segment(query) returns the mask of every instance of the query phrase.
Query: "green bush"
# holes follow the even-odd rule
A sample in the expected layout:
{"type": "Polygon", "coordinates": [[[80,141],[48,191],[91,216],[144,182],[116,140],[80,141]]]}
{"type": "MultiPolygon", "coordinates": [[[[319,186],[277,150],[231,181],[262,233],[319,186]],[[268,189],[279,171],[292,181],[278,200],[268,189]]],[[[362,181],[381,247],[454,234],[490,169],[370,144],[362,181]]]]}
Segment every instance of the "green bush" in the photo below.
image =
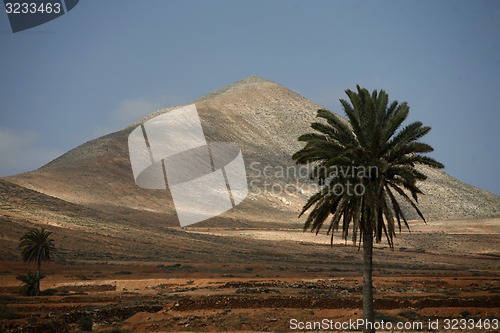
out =
{"type": "Polygon", "coordinates": [[[17,319],[21,318],[20,317],[20,314],[15,310],[3,305],[0,305],[0,320],[17,319]]]}
{"type": "Polygon", "coordinates": [[[88,332],[92,331],[93,323],[93,321],[91,317],[89,316],[85,316],[87,317],[82,317],[79,321],[79,325],[81,330],[87,332],[88,332]]]}
{"type": "Polygon", "coordinates": [[[461,312],[460,311],[460,315],[464,318],[466,318],[470,316],[471,314],[469,311],[465,310],[461,312]]]}
{"type": "MultiPolygon", "coordinates": [[[[30,271],[29,271],[24,275],[19,275],[15,278],[23,283],[20,290],[20,294],[26,296],[33,296],[37,295],[39,279],[37,278],[35,274],[30,271]]],[[[44,279],[44,276],[41,276],[40,279],[44,279]]]]}

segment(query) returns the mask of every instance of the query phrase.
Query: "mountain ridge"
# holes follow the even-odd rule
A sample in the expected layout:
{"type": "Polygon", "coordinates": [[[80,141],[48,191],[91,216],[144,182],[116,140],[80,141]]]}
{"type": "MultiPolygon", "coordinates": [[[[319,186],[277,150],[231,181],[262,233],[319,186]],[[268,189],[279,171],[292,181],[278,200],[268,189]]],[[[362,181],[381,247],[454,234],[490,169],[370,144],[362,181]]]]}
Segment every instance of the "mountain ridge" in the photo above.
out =
{"type": "MultiPolygon", "coordinates": [[[[310,131],[310,125],[316,116],[316,110],[323,107],[277,83],[257,76],[251,76],[218,89],[195,100],[207,141],[227,141],[236,143],[241,147],[245,161],[251,193],[241,205],[228,214],[234,216],[244,214],[255,215],[254,221],[279,219],[285,224],[289,220],[297,221],[296,215],[310,193],[300,189],[292,194],[272,193],[261,190],[263,182],[282,185],[291,179],[263,179],[256,177],[258,173],[252,166],[294,166],[291,155],[303,145],[297,141],[298,136],[310,131]]],[[[10,182],[68,201],[98,209],[112,210],[120,214],[132,210],[138,214],[142,212],[152,212],[167,215],[169,220],[175,221],[175,209],[167,191],[141,189],[135,185],[128,156],[127,139],[131,130],[143,122],[178,107],[172,107],[155,111],[124,129],[87,142],[64,154],[37,170],[5,178],[10,182]]],[[[457,180],[441,171],[424,168],[430,180],[421,184],[426,195],[421,197],[420,204],[424,215],[430,219],[458,219],[500,217],[500,197],[457,180]]],[[[418,217],[408,208],[409,219],[418,217]]]]}

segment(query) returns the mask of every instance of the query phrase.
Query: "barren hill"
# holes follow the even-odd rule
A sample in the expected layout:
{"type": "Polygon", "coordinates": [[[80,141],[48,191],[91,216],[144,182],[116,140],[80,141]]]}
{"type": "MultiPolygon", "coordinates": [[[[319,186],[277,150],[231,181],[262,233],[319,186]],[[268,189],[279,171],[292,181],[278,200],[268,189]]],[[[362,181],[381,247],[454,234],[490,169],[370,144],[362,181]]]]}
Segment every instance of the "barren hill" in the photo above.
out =
{"type": "MultiPolygon", "coordinates": [[[[241,205],[224,215],[246,226],[260,226],[265,223],[301,226],[295,217],[310,191],[303,187],[287,193],[279,193],[285,183],[294,182],[299,185],[288,172],[286,179],[277,179],[276,173],[280,168],[294,166],[291,155],[302,146],[297,140],[298,135],[309,131],[319,105],[276,83],[253,76],[222,88],[195,101],[207,141],[227,141],[237,143],[242,150],[247,170],[247,175],[251,190],[248,197],[241,205]],[[262,174],[265,166],[269,166],[266,175],[262,174]]],[[[7,178],[8,181],[72,203],[83,205],[93,209],[128,217],[153,215],[160,216],[171,226],[176,225],[175,211],[168,191],[140,189],[134,183],[129,159],[127,143],[128,134],[138,125],[144,121],[172,109],[157,110],[140,121],[122,130],[85,143],[35,171],[7,178]]],[[[422,211],[430,219],[463,219],[500,217],[500,197],[461,182],[441,171],[425,170],[430,180],[422,186],[426,195],[421,198],[422,211]]],[[[207,226],[218,222],[216,218],[201,224],[207,226]]]]}
{"type": "MultiPolygon", "coordinates": [[[[207,141],[229,141],[239,145],[244,157],[250,190],[247,198],[234,209],[191,227],[180,228],[169,190],[145,190],[135,185],[128,153],[128,135],[139,124],[171,109],[159,110],[127,128],[85,143],[35,171],[0,180],[0,300],[0,310],[7,316],[12,308],[16,316],[2,321],[1,332],[33,332],[76,331],[84,318],[91,318],[99,331],[119,325],[134,332],[201,331],[288,331],[290,317],[317,321],[332,315],[340,322],[358,318],[361,313],[362,282],[359,276],[363,262],[358,246],[347,246],[338,233],[331,239],[326,234],[302,233],[303,219],[296,216],[313,188],[304,178],[297,181],[291,154],[301,147],[296,137],[310,130],[318,105],[280,85],[258,77],[250,77],[195,100],[207,141]],[[31,266],[20,261],[19,238],[29,227],[46,227],[55,241],[54,263],[44,263],[42,289],[49,295],[34,298],[18,296],[19,282],[15,277],[31,266]],[[279,192],[286,186],[287,193],[279,192]]],[[[431,222],[410,221],[412,233],[399,233],[393,250],[384,243],[374,245],[377,310],[384,318],[401,321],[428,321],[432,318],[496,318],[499,311],[498,295],[500,214],[500,197],[463,183],[438,170],[425,170],[430,180],[421,186],[427,195],[420,199],[421,208],[431,222]]]]}

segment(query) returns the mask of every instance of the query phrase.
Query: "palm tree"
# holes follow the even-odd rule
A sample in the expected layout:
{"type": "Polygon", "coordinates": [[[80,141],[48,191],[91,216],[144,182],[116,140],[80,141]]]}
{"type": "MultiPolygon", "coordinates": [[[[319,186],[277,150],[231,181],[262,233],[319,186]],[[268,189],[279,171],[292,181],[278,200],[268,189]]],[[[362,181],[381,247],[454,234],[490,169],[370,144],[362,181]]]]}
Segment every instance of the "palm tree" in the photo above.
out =
{"type": "Polygon", "coordinates": [[[22,284],[20,291],[20,295],[21,294],[25,296],[36,296],[37,294],[37,287],[40,280],[40,279],[44,277],[37,278],[36,274],[34,274],[30,271],[29,271],[24,275],[19,275],[15,278],[23,283],[22,284]]]}
{"type": "Polygon", "coordinates": [[[36,283],[34,295],[38,296],[40,293],[41,267],[42,261],[51,261],[51,253],[55,250],[54,241],[48,237],[53,233],[48,231],[43,228],[38,229],[36,228],[32,228],[25,233],[20,239],[19,247],[21,251],[22,258],[24,262],[36,262],[37,266],[36,275],[36,283]]]}
{"type": "MultiPolygon", "coordinates": [[[[419,194],[423,194],[417,185],[417,181],[423,181],[427,178],[416,165],[423,165],[435,168],[444,168],[442,164],[424,154],[434,151],[431,146],[418,140],[431,130],[420,122],[414,122],[400,128],[410,112],[407,103],[389,102],[388,94],[383,90],[371,92],[357,85],[357,91],[345,90],[350,102],[340,99],[347,120],[328,110],[321,109],[317,111],[317,117],[322,118],[322,122],[313,122],[311,126],[316,132],[300,136],[299,141],[305,142],[305,146],[294,154],[293,158],[299,164],[306,164],[311,166],[312,177],[317,180],[320,186],[318,192],[309,198],[299,216],[310,210],[304,226],[304,231],[309,229],[318,233],[326,220],[331,215],[327,234],[331,234],[333,244],[333,232],[338,231],[340,224],[343,239],[348,240],[351,225],[353,244],[359,239],[359,248],[363,245],[363,314],[365,322],[374,323],[372,271],[373,241],[380,242],[384,235],[392,250],[396,227],[396,220],[400,233],[402,224],[409,228],[400,200],[406,201],[425,222],[425,218],[417,206],[419,194]]],[[[374,329],[365,325],[364,332],[374,332],[374,329]]]]}

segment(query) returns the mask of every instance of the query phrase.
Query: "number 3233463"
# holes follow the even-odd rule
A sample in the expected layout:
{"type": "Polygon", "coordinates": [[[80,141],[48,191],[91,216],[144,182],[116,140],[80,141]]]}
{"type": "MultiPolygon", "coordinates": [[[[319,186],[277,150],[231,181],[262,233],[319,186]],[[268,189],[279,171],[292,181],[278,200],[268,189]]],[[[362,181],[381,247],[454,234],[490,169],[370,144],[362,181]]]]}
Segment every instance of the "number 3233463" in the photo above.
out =
{"type": "Polygon", "coordinates": [[[61,13],[62,8],[61,7],[61,3],[56,2],[52,3],[48,2],[36,3],[20,3],[14,2],[16,3],[5,3],[6,14],[53,14],[51,13],[57,14],[61,13]]]}

